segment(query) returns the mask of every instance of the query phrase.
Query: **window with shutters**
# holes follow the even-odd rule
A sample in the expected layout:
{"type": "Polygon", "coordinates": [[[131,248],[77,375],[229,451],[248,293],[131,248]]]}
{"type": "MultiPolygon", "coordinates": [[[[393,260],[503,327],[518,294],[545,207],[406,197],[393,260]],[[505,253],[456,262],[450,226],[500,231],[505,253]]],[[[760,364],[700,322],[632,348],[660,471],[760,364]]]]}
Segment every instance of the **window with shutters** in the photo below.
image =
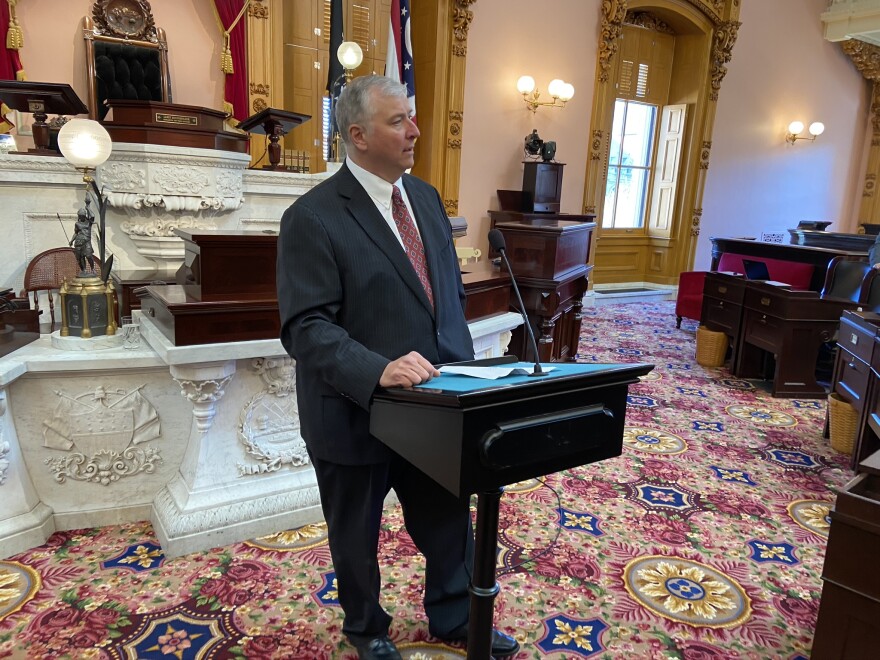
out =
{"type": "Polygon", "coordinates": [[[611,132],[602,225],[603,229],[636,229],[645,227],[654,167],[659,108],[667,102],[674,41],[672,36],[625,24],[623,28],[616,88],[616,95],[611,132]]]}

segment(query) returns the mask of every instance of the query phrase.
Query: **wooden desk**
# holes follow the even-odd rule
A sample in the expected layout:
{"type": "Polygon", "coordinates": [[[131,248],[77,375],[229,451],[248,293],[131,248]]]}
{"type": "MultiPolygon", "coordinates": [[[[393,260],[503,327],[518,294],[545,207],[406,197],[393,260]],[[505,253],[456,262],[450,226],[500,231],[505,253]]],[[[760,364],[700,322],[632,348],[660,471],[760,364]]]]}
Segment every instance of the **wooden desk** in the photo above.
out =
{"type": "Polygon", "coordinates": [[[725,253],[732,253],[746,256],[770,258],[811,264],[815,267],[810,284],[810,289],[819,293],[823,287],[828,264],[835,256],[843,256],[849,259],[867,260],[867,250],[847,250],[814,246],[770,243],[744,239],[716,237],[711,237],[712,247],[712,260],[710,270],[717,270],[721,255],[725,253]]]}
{"type": "Polygon", "coordinates": [[[815,379],[815,370],[820,347],[833,338],[843,311],[855,307],[854,303],[820,298],[815,291],[796,291],[758,281],[748,281],[744,292],[741,337],[738,358],[733,371],[738,378],[768,377],[769,356],[775,356],[775,365],[772,375],[772,396],[814,398],[826,397],[827,392],[815,379]]]}
{"type": "Polygon", "coordinates": [[[462,279],[467,301],[465,316],[468,322],[477,320],[510,311],[509,302],[512,294],[509,274],[487,263],[480,263],[462,268],[462,279]]]}

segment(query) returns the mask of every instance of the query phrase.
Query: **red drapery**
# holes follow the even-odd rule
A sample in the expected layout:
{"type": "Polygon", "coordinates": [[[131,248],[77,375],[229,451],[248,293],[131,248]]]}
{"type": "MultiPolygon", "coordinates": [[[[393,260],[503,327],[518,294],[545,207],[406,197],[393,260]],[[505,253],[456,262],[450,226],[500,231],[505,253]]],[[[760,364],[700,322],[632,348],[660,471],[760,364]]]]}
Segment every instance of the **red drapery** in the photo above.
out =
{"type": "Polygon", "coordinates": [[[23,76],[23,69],[18,50],[7,48],[7,41],[6,37],[10,23],[10,15],[8,2],[5,0],[0,1],[0,79],[7,80],[21,79],[23,76]]]}
{"type": "MultiPolygon", "coordinates": [[[[234,73],[226,74],[224,100],[228,105],[225,109],[230,112],[236,123],[250,116],[248,105],[247,74],[246,45],[246,19],[243,17],[230,32],[229,41],[234,73]]],[[[225,30],[229,28],[241,12],[248,0],[214,0],[216,10],[225,30]]]]}
{"type": "MultiPolygon", "coordinates": [[[[7,48],[7,36],[10,24],[10,16],[9,5],[6,0],[0,0],[0,80],[9,80],[24,79],[24,73],[18,50],[7,48]]],[[[6,120],[5,114],[10,111],[3,103],[0,107],[0,133],[7,133],[13,128],[12,124],[6,120]]]]}

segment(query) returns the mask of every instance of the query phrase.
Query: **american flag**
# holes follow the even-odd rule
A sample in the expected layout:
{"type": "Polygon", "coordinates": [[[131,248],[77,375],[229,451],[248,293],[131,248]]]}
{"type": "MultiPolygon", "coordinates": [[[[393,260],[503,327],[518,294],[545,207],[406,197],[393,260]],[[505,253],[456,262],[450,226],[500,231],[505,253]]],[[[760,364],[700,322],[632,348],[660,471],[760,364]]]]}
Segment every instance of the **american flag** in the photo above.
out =
{"type": "Polygon", "coordinates": [[[391,5],[389,39],[386,60],[385,75],[406,85],[409,102],[414,118],[416,113],[415,98],[415,85],[414,68],[412,52],[410,4],[410,0],[392,0],[391,5]]]}

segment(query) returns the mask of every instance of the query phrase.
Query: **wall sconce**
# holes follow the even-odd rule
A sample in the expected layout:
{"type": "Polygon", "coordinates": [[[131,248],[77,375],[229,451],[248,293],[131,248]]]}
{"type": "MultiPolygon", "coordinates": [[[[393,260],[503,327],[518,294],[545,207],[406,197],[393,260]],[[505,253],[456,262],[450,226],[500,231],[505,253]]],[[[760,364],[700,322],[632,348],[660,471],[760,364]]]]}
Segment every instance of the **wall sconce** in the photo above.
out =
{"type": "Polygon", "coordinates": [[[567,83],[560,79],[555,79],[550,82],[548,86],[548,92],[553,100],[542,102],[538,101],[540,93],[536,88],[535,79],[527,75],[519,78],[517,82],[517,89],[522,95],[524,100],[527,105],[529,110],[535,113],[538,107],[542,106],[553,107],[564,107],[566,103],[573,97],[575,91],[573,85],[567,83]]]}
{"type": "Polygon", "coordinates": [[[351,41],[347,41],[341,43],[337,51],[337,58],[344,70],[346,84],[351,81],[354,71],[363,63],[363,52],[360,46],[355,42],[351,41]]]}
{"type": "Polygon", "coordinates": [[[824,132],[826,126],[821,122],[814,122],[809,125],[808,131],[811,137],[803,136],[799,135],[804,131],[804,123],[800,121],[793,121],[788,126],[788,132],[785,139],[789,144],[793,144],[798,140],[806,140],[813,141],[824,132]]]}

